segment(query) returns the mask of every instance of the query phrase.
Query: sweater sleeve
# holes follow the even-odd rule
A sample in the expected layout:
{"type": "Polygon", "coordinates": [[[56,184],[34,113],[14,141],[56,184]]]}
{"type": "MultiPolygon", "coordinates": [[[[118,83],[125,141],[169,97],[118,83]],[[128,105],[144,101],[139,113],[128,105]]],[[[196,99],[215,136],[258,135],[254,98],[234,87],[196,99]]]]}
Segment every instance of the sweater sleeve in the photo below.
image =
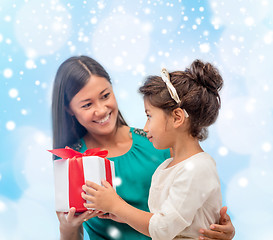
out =
{"type": "Polygon", "coordinates": [[[161,240],[165,240],[172,239],[185,229],[186,227],[190,226],[198,210],[211,195],[218,186],[218,182],[212,166],[205,161],[194,161],[188,163],[182,168],[175,172],[174,179],[169,190],[169,193],[166,199],[163,203],[159,211],[152,216],[149,223],[149,232],[152,239],[161,240]]]}

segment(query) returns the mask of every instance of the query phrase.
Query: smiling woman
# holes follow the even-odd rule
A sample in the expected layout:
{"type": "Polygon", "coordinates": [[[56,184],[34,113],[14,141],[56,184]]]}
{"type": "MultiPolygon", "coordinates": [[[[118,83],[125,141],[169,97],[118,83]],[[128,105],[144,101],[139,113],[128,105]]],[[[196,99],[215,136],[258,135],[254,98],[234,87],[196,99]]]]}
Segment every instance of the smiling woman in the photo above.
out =
{"type": "Polygon", "coordinates": [[[89,126],[93,124],[97,127],[109,116],[109,120],[112,119],[112,127],[115,126],[127,125],[118,109],[115,97],[113,92],[109,75],[99,63],[88,57],[82,56],[80,57],[72,57],[68,59],[59,67],[55,80],[53,90],[52,111],[53,133],[53,148],[59,148],[73,144],[88,133],[89,126]]]}

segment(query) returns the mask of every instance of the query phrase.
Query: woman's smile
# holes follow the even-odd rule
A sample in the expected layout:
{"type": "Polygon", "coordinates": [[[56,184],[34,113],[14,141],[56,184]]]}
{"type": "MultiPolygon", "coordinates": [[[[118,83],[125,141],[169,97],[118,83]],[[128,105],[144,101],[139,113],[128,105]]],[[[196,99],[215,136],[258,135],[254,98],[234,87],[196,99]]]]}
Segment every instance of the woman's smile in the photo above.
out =
{"type": "Polygon", "coordinates": [[[92,122],[99,123],[97,124],[103,125],[107,124],[110,120],[111,112],[104,117],[104,118],[94,121],[92,122]]]}

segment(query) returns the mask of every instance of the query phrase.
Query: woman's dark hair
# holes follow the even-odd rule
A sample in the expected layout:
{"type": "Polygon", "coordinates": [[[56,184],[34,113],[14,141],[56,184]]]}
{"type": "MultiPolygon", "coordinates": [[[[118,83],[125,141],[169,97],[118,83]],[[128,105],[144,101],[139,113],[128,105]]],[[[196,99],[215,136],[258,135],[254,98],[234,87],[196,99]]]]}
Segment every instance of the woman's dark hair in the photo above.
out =
{"type": "Polygon", "coordinates": [[[175,88],[182,103],[177,104],[171,97],[164,81],[158,76],[148,76],[143,86],[138,89],[153,106],[163,109],[168,114],[178,107],[186,110],[189,115],[190,125],[190,133],[193,137],[197,137],[201,141],[206,139],[208,135],[207,127],[208,127],[215,122],[218,116],[221,103],[219,92],[223,85],[223,80],[217,68],[209,63],[205,63],[200,60],[196,60],[184,71],[175,71],[170,73],[170,80],[175,88]]]}
{"type": "MultiPolygon", "coordinates": [[[[68,59],[61,64],[58,70],[55,78],[53,87],[52,106],[53,147],[54,148],[62,148],[66,146],[70,146],[75,143],[87,133],[87,130],[79,123],[75,117],[70,115],[68,112],[70,102],[75,95],[84,87],[92,75],[94,75],[105,78],[110,84],[111,82],[110,77],[104,68],[98,62],[91,58],[86,56],[75,56],[68,59]]],[[[126,125],[128,124],[126,122],[118,110],[117,126],[126,125]]]]}

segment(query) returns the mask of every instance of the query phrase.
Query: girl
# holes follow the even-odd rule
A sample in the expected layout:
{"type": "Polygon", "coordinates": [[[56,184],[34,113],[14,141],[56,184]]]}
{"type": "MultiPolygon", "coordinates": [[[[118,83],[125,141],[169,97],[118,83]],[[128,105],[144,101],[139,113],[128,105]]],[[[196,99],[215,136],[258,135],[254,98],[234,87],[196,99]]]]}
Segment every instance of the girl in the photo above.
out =
{"type": "Polygon", "coordinates": [[[91,202],[83,204],[88,208],[95,208],[104,212],[108,212],[113,215],[103,218],[117,218],[126,223],[138,231],[157,240],[180,239],[198,239],[198,228],[207,228],[218,220],[221,206],[221,190],[215,162],[211,156],[203,151],[199,143],[207,137],[207,128],[216,121],[220,107],[220,100],[219,91],[222,87],[223,81],[217,69],[210,64],[195,60],[185,72],[179,71],[170,74],[163,68],[162,77],[150,76],[139,90],[144,96],[145,111],[148,119],[144,128],[148,138],[157,149],[173,149],[174,157],[166,160],[158,167],[153,176],[148,201],[150,212],[144,211],[131,205],[119,197],[108,182],[102,181],[104,187],[88,181],[82,188],[88,194],[82,193],[82,197],[91,202]]]}
{"type": "MultiPolygon", "coordinates": [[[[142,130],[127,126],[118,108],[109,75],[101,65],[92,58],[85,56],[72,57],[63,62],[59,68],[56,75],[53,88],[52,114],[53,130],[53,148],[63,148],[68,145],[78,151],[83,152],[89,148],[98,147],[109,150],[108,158],[115,163],[115,174],[120,180],[120,185],[116,187],[117,193],[127,202],[133,206],[144,211],[148,211],[148,197],[151,180],[151,177],[155,170],[165,159],[170,157],[170,150],[156,150],[147,138],[142,130]]],[[[114,239],[127,239],[134,240],[151,239],[146,236],[136,231],[126,224],[120,223],[110,220],[101,219],[94,217],[101,214],[91,211],[87,211],[79,216],[75,215],[75,209],[72,207],[67,215],[58,211],[57,215],[60,222],[60,235],[61,239],[82,239],[83,235],[83,225],[91,240],[114,239]]],[[[215,224],[215,230],[201,229],[207,237],[218,239],[232,239],[234,228],[231,223],[225,209],[223,209],[220,220],[223,222],[223,226],[215,224]]]]}

